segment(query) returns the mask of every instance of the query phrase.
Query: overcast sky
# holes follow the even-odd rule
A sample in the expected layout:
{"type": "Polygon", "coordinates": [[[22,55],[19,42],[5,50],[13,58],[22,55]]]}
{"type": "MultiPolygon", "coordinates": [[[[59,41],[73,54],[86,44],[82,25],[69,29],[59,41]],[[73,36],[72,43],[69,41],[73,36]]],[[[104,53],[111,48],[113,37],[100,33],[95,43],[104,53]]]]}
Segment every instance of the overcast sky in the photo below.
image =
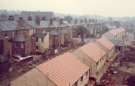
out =
{"type": "Polygon", "coordinates": [[[0,9],[15,10],[27,10],[34,11],[32,10],[41,11],[52,11],[60,13],[68,14],[89,15],[94,15],[111,16],[135,16],[135,0],[0,0],[0,9]]]}

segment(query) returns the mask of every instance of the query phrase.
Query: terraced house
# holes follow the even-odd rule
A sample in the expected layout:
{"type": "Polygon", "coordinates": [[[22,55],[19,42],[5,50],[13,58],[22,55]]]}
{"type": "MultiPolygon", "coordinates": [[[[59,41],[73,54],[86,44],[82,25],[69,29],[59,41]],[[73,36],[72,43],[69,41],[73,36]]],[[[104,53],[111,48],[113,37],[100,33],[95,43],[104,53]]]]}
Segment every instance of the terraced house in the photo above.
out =
{"type": "Polygon", "coordinates": [[[103,37],[105,37],[110,40],[116,45],[123,45],[124,42],[126,37],[126,30],[123,28],[115,28],[117,29],[113,29],[109,31],[104,34],[103,33],[103,37]]]}
{"type": "Polygon", "coordinates": [[[115,50],[115,46],[111,41],[104,37],[100,37],[102,38],[97,39],[95,43],[97,43],[107,54],[107,60],[109,61],[113,61],[115,59],[116,55],[117,55],[115,50]]]}
{"type": "Polygon", "coordinates": [[[104,67],[106,64],[106,60],[107,56],[106,58],[106,52],[102,49],[98,46],[100,45],[98,45],[94,42],[91,42],[87,44],[74,51],[73,54],[74,54],[78,57],[75,58],[77,58],[83,63],[87,65],[90,69],[89,72],[90,70],[90,77],[93,77],[97,79],[98,81],[100,79],[105,70],[104,71],[104,67]]]}
{"type": "Polygon", "coordinates": [[[32,70],[28,72],[11,82],[11,85],[14,86],[21,86],[19,85],[24,86],[83,86],[87,85],[89,77],[89,67],[82,63],[77,59],[76,59],[74,55],[70,53],[65,53],[65,54],[58,56],[53,59],[42,64],[41,64],[34,69],[32,69],[32,70]]]}
{"type": "Polygon", "coordinates": [[[3,41],[3,45],[4,45],[2,49],[3,49],[3,55],[8,55],[10,56],[18,54],[19,55],[26,55],[31,53],[34,48],[34,45],[32,43],[32,37],[34,30],[34,28],[28,24],[24,22],[22,18],[19,18],[18,21],[11,20],[5,21],[0,22],[1,36],[1,38],[4,40],[1,40],[1,44],[3,41]]]}

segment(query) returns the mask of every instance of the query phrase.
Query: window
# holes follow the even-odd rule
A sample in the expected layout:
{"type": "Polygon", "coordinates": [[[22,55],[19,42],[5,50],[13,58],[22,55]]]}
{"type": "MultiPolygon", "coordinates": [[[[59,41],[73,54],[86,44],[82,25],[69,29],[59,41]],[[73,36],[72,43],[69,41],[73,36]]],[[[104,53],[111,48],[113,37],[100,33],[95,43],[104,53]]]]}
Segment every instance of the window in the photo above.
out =
{"type": "MultiPolygon", "coordinates": [[[[89,74],[88,70],[86,73],[86,76],[90,75],[89,74]]],[[[90,69],[89,71],[91,71],[90,69]]]]}
{"type": "Polygon", "coordinates": [[[24,44],[22,42],[21,47],[22,48],[24,48],[24,44]]]}
{"type": "Polygon", "coordinates": [[[83,75],[81,78],[81,81],[83,81],[83,75]]]}
{"type": "Polygon", "coordinates": [[[3,40],[0,40],[0,54],[3,54],[4,52],[4,46],[3,48],[4,44],[3,40]]]}
{"type": "Polygon", "coordinates": [[[5,33],[4,36],[5,38],[9,38],[10,36],[9,37],[10,34],[9,33],[5,33]]]}
{"type": "Polygon", "coordinates": [[[96,75],[99,75],[99,71],[98,72],[97,70],[96,75]]]}
{"type": "Polygon", "coordinates": [[[35,20],[36,24],[40,25],[40,17],[38,16],[37,15],[35,20]]]}
{"type": "Polygon", "coordinates": [[[28,18],[28,21],[32,21],[32,17],[30,15],[28,18]]]}
{"type": "Polygon", "coordinates": [[[77,86],[77,82],[75,82],[74,86],[77,86]]]}
{"type": "Polygon", "coordinates": [[[88,71],[89,77],[92,73],[92,67],[90,67],[89,72],[88,71]]]}
{"type": "Polygon", "coordinates": [[[97,62],[96,64],[98,67],[99,62],[97,62]]]}
{"type": "Polygon", "coordinates": [[[41,42],[44,42],[44,37],[42,37],[41,40],[41,42]]]}
{"type": "Polygon", "coordinates": [[[12,32],[12,38],[14,38],[15,34],[15,32],[12,32]]]}
{"type": "Polygon", "coordinates": [[[36,37],[36,42],[38,42],[38,37],[36,37]]]}
{"type": "Polygon", "coordinates": [[[43,17],[42,16],[42,20],[45,20],[47,18],[43,17]]]}
{"type": "Polygon", "coordinates": [[[39,49],[38,45],[37,47],[36,45],[36,49],[39,49]]]}
{"type": "Polygon", "coordinates": [[[4,35],[5,37],[9,35],[7,34],[6,32],[4,35]]]}

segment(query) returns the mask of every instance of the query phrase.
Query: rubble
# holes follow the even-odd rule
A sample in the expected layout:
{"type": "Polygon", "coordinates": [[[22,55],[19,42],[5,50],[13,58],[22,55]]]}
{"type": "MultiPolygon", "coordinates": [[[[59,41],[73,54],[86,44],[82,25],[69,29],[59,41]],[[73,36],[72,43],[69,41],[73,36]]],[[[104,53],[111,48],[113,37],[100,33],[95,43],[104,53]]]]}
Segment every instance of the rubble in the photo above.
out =
{"type": "Polygon", "coordinates": [[[128,46],[128,47],[123,49],[123,51],[120,51],[119,55],[118,55],[116,60],[111,64],[107,71],[103,76],[101,79],[100,84],[104,86],[135,86],[135,77],[132,75],[135,75],[135,57],[134,59],[135,53],[135,48],[131,47],[133,46],[128,46]]]}

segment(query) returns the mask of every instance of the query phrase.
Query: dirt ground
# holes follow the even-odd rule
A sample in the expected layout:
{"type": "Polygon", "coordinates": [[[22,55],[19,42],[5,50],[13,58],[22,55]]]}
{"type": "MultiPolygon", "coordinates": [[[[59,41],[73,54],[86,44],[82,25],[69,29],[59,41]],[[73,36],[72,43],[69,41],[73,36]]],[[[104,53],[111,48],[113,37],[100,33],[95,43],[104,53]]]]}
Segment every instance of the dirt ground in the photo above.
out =
{"type": "Polygon", "coordinates": [[[129,46],[121,50],[120,53],[114,61],[110,66],[107,71],[103,76],[101,79],[101,86],[135,86],[135,82],[133,79],[131,83],[130,81],[132,80],[128,81],[127,79],[133,76],[135,76],[135,48],[129,46]]]}
{"type": "Polygon", "coordinates": [[[34,68],[38,65],[51,59],[54,58],[59,55],[65,53],[63,52],[72,51],[76,48],[67,49],[69,48],[63,50],[57,54],[50,55],[46,56],[42,55],[32,55],[33,59],[32,61],[26,62],[20,62],[18,63],[11,60],[11,66],[9,70],[9,73],[4,74],[0,75],[0,86],[10,86],[10,81],[11,81],[17,78],[23,74],[29,71],[34,68]]]}

